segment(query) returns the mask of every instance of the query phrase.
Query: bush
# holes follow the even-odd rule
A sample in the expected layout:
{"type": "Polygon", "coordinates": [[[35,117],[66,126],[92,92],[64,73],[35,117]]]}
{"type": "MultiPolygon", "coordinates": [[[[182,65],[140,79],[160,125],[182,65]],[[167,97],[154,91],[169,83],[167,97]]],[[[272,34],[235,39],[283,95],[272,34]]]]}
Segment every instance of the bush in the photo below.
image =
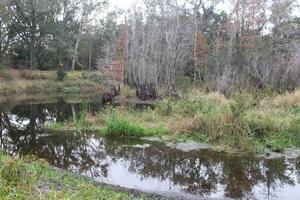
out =
{"type": "Polygon", "coordinates": [[[61,65],[60,67],[59,65],[57,72],[56,71],[57,76],[57,80],[59,81],[63,81],[66,75],[66,73],[61,65]]]}

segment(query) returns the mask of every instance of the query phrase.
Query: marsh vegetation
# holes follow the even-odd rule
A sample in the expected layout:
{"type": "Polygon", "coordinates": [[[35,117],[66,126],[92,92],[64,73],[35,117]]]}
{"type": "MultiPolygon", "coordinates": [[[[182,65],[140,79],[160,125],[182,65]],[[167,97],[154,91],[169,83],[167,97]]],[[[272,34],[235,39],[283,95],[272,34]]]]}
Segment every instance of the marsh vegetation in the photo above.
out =
{"type": "Polygon", "coordinates": [[[300,181],[294,177],[299,177],[300,135],[300,35],[299,0],[227,0],[223,1],[205,0],[141,0],[127,10],[112,9],[110,0],[1,0],[0,8],[0,199],[118,199],[155,198],[207,198],[260,199],[264,198],[293,199],[290,195],[299,196],[300,181]]]}

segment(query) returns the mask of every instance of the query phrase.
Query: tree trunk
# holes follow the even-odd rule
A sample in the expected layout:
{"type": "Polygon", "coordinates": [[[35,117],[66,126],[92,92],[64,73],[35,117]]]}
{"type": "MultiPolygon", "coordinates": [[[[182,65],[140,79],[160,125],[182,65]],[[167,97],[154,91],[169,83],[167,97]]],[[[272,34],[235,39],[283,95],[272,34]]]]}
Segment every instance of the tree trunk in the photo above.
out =
{"type": "Polygon", "coordinates": [[[91,65],[92,59],[92,39],[90,40],[89,49],[89,58],[88,69],[91,70],[91,67],[92,63],[91,65]]]}
{"type": "Polygon", "coordinates": [[[79,27],[77,35],[75,47],[72,61],[72,68],[70,69],[75,70],[75,66],[78,52],[78,48],[80,40],[80,36],[82,31],[82,27],[83,19],[82,19],[79,25],[79,27]]]}
{"type": "Polygon", "coordinates": [[[72,63],[72,68],[70,69],[75,70],[75,66],[77,57],[79,42],[79,36],[77,36],[76,43],[73,56],[72,63]]]}
{"type": "Polygon", "coordinates": [[[3,57],[3,53],[1,52],[1,48],[0,50],[0,64],[2,64],[4,62],[3,57]]]}
{"type": "Polygon", "coordinates": [[[31,70],[36,69],[36,58],[34,44],[31,44],[30,47],[30,68],[31,70]]]}
{"type": "Polygon", "coordinates": [[[197,51],[197,43],[198,27],[197,16],[196,16],[197,14],[195,13],[195,26],[194,41],[194,51],[193,49],[194,57],[194,78],[193,76],[194,81],[196,81],[198,68],[198,64],[197,51]]]}

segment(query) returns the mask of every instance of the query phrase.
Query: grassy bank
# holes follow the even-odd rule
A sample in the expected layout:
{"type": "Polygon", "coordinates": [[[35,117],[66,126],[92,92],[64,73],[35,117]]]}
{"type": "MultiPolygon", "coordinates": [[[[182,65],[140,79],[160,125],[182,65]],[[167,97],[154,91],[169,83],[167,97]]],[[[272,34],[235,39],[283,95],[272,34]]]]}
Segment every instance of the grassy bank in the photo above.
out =
{"type": "Polygon", "coordinates": [[[73,119],[73,121],[62,124],[54,124],[52,128],[57,129],[76,128],[101,129],[101,134],[112,136],[147,136],[151,135],[166,136],[170,138],[175,142],[182,139],[191,139],[200,142],[211,143],[218,150],[242,152],[257,152],[261,153],[268,149],[275,151],[281,151],[285,148],[296,148],[300,147],[300,91],[284,94],[277,94],[269,92],[242,92],[234,93],[228,98],[219,93],[204,93],[195,89],[188,92],[181,92],[181,99],[174,99],[166,97],[161,101],[157,101],[154,108],[136,109],[128,106],[108,107],[94,116],[89,115],[87,112],[82,112],[84,117],[79,120],[73,119]]]}
{"type": "Polygon", "coordinates": [[[11,95],[18,94],[18,95],[26,93],[27,94],[43,93],[56,92],[73,93],[80,92],[90,92],[99,90],[102,86],[102,77],[101,73],[95,71],[91,72],[87,71],[77,71],[67,72],[67,75],[63,81],[58,81],[57,76],[55,71],[24,70],[5,70],[1,69],[0,72],[0,95],[11,95]]]}
{"type": "Polygon", "coordinates": [[[74,176],[67,172],[54,170],[46,163],[40,160],[36,160],[33,158],[27,157],[22,159],[9,157],[1,153],[0,154],[0,199],[40,199],[72,199],[76,200],[87,199],[100,199],[104,200],[109,199],[115,200],[136,199],[136,198],[124,192],[116,192],[108,188],[97,186],[91,181],[81,178],[74,177],[74,176]]]}

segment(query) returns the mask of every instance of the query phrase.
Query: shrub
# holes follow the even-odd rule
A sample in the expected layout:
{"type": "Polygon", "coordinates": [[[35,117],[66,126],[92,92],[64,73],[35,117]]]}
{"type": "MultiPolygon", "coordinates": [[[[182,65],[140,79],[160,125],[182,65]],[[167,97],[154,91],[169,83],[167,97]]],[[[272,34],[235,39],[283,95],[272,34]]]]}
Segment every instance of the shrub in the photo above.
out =
{"type": "Polygon", "coordinates": [[[57,75],[57,80],[59,81],[63,81],[66,75],[66,73],[63,68],[62,66],[59,66],[56,73],[57,75]]]}
{"type": "Polygon", "coordinates": [[[230,108],[232,112],[234,117],[238,117],[242,115],[248,109],[256,104],[258,104],[253,96],[247,93],[234,93],[232,96],[232,100],[230,106],[230,108]]]}

